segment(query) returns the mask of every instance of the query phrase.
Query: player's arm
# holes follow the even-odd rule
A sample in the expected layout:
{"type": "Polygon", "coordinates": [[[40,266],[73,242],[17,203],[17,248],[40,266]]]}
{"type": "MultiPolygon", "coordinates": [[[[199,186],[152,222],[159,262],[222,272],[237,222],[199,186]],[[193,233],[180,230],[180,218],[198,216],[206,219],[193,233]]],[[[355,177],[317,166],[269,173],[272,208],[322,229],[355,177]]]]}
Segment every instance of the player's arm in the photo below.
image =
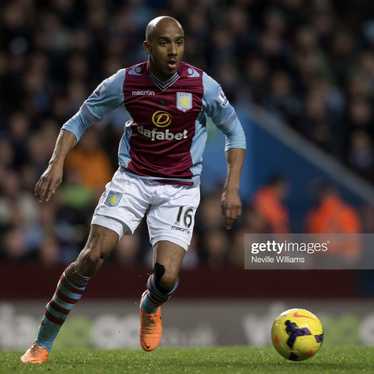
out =
{"type": "Polygon", "coordinates": [[[240,186],[240,180],[241,172],[244,161],[245,153],[244,149],[237,148],[233,148],[226,152],[227,158],[228,172],[224,189],[221,200],[221,203],[225,220],[226,228],[230,229],[232,225],[235,221],[241,214],[240,186]]]}
{"type": "Polygon", "coordinates": [[[35,196],[38,198],[39,202],[49,201],[62,181],[63,173],[63,168],[65,159],[70,150],[74,147],[77,142],[76,138],[72,133],[62,130],[61,130],[56,141],[53,153],[46,169],[41,176],[35,186],[35,196]]]}
{"type": "Polygon", "coordinates": [[[204,91],[203,104],[206,112],[216,125],[225,135],[225,147],[228,171],[221,200],[222,209],[225,217],[225,224],[227,229],[231,228],[233,223],[241,215],[241,203],[239,191],[240,189],[240,178],[245,156],[246,144],[245,135],[241,124],[233,108],[228,101],[220,85],[213,79],[204,73],[203,79],[204,91]]]}
{"type": "Polygon", "coordinates": [[[78,112],[63,125],[59,134],[50,160],[46,169],[36,184],[35,189],[35,195],[40,202],[49,201],[62,181],[63,175],[63,169],[66,157],[70,151],[79,141],[84,132],[94,123],[101,120],[106,114],[120,106],[123,102],[123,85],[125,74],[125,69],[121,69],[115,74],[103,81],[85,101],[80,108],[78,112]]]}

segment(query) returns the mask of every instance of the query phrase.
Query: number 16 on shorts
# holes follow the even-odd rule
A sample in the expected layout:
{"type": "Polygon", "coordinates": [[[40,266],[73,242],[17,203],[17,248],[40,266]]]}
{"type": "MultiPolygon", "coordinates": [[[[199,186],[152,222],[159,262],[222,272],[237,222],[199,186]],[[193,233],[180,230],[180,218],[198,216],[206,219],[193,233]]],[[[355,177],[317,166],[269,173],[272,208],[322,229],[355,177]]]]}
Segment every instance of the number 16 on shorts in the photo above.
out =
{"type": "Polygon", "coordinates": [[[178,228],[180,231],[184,231],[189,232],[190,228],[192,228],[194,219],[195,212],[196,208],[192,207],[184,206],[182,206],[178,208],[173,228],[178,228]]]}

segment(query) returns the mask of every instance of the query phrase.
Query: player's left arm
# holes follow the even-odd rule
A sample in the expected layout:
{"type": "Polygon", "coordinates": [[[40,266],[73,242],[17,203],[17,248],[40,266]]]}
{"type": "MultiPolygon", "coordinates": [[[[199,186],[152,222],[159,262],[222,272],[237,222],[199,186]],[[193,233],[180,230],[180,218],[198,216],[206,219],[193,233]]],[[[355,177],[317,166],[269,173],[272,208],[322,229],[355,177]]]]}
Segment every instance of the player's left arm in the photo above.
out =
{"type": "Polygon", "coordinates": [[[227,229],[230,229],[235,221],[241,215],[240,182],[240,178],[245,156],[246,144],[245,133],[234,109],[227,99],[220,85],[213,79],[204,73],[203,80],[204,88],[203,105],[208,116],[212,119],[215,124],[225,135],[225,147],[228,171],[221,200],[222,210],[225,217],[225,224],[227,229]]]}
{"type": "Polygon", "coordinates": [[[230,229],[235,221],[241,214],[241,201],[239,191],[240,193],[240,177],[245,155],[245,150],[238,148],[234,148],[227,151],[227,158],[228,172],[221,200],[222,210],[225,217],[225,221],[226,229],[230,229]]]}

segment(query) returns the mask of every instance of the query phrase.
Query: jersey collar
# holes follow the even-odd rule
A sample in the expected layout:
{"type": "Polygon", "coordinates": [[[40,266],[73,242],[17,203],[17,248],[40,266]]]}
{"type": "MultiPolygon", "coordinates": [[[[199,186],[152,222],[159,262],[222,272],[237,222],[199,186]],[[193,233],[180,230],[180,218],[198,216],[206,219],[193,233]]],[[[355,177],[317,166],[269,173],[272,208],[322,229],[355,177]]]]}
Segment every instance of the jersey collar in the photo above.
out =
{"type": "Polygon", "coordinates": [[[176,72],[168,79],[164,81],[156,77],[153,73],[149,71],[149,75],[154,84],[162,91],[164,91],[173,85],[180,77],[179,73],[177,72],[176,72]]]}
{"type": "Polygon", "coordinates": [[[178,71],[173,74],[170,78],[164,81],[158,78],[150,71],[149,64],[149,59],[146,64],[146,70],[148,73],[150,78],[160,91],[164,91],[166,90],[174,84],[180,77],[180,75],[178,71]]]}

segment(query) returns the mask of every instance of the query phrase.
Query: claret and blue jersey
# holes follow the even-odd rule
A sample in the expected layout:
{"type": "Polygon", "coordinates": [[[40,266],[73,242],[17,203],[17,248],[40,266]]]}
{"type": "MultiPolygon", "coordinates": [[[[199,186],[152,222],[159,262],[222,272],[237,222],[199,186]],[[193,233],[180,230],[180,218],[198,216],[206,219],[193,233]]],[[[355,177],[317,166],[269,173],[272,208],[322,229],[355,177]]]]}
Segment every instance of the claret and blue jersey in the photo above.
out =
{"type": "Polygon", "coordinates": [[[128,111],[132,119],[124,128],[124,133],[120,142],[118,155],[120,167],[140,177],[187,185],[199,183],[202,166],[202,158],[207,137],[206,116],[210,117],[218,128],[224,133],[226,140],[226,150],[246,147],[245,136],[241,125],[233,108],[228,101],[218,83],[203,71],[186,63],[181,63],[177,73],[165,81],[161,81],[149,71],[149,65],[146,61],[121,70],[102,82],[83,104],[78,112],[61,127],[73,133],[78,140],[89,126],[96,121],[100,120],[109,112],[121,106],[128,111]]]}

